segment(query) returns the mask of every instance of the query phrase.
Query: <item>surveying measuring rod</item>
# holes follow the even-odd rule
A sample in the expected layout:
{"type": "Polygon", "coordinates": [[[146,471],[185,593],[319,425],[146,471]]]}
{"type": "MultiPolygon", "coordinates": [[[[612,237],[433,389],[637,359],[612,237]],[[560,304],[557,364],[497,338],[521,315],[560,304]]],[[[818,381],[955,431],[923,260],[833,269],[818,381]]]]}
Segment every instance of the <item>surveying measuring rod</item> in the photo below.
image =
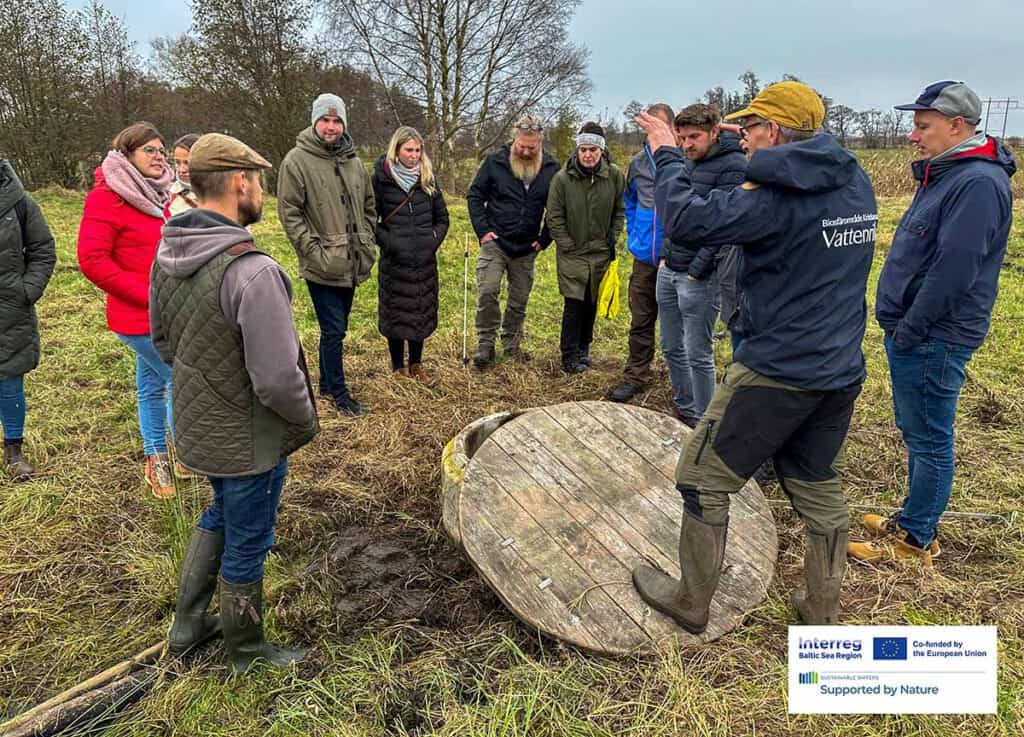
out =
{"type": "Polygon", "coordinates": [[[464,233],[464,260],[463,319],[463,340],[462,363],[463,367],[468,366],[469,361],[467,349],[468,333],[468,272],[469,250],[469,237],[467,233],[464,233]]]}

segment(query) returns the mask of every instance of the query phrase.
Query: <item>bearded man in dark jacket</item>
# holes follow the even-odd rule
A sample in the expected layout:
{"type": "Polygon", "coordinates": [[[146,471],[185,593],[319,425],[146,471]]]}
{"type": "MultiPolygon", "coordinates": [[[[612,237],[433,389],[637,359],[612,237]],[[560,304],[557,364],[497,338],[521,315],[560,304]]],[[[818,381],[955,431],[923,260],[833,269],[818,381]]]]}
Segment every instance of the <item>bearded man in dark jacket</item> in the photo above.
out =
{"type": "Polygon", "coordinates": [[[530,355],[521,346],[527,305],[534,278],[534,263],[537,253],[548,246],[553,240],[543,219],[551,180],[560,168],[556,160],[543,150],[543,126],[540,118],[525,116],[515,124],[513,141],[485,158],[467,194],[467,204],[472,225],[481,245],[477,265],[478,301],[476,318],[477,348],[472,360],[477,368],[486,368],[496,360],[495,343],[500,329],[504,355],[517,360],[530,360],[530,355]],[[501,282],[508,275],[508,301],[503,315],[499,303],[501,282]]]}
{"type": "Polygon", "coordinates": [[[712,190],[706,198],[695,193],[690,173],[668,127],[643,113],[637,120],[647,133],[657,162],[656,201],[669,239],[697,252],[701,247],[733,243],[745,249],[739,284],[744,320],[742,340],[720,388],[682,451],[675,478],[684,504],[680,537],[680,582],[645,565],[633,570],[634,584],[646,602],[694,634],[705,630],[712,598],[718,585],[725,548],[730,499],[765,460],[772,457],[779,482],[806,525],[805,587],[791,598],[805,624],[834,624],[838,620],[840,587],[845,570],[850,515],[838,476],[853,407],[866,375],[862,349],[867,313],[865,290],[874,252],[877,206],[870,181],[853,154],[842,148],[832,136],[816,132],[825,118],[822,99],[805,84],[789,81],[767,87],[744,109],[728,117],[739,118],[750,158],[744,184],[730,191],[712,190]]]}

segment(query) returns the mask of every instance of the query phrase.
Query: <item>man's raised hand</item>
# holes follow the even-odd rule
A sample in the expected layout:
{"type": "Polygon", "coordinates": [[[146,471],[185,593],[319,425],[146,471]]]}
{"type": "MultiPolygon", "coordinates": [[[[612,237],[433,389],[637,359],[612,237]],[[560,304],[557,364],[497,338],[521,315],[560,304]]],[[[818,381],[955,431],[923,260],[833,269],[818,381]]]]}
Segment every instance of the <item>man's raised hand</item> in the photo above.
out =
{"type": "Polygon", "coordinates": [[[653,116],[645,112],[639,112],[635,119],[636,124],[645,132],[652,155],[660,146],[675,146],[676,142],[674,134],[669,125],[659,118],[653,116]]]}

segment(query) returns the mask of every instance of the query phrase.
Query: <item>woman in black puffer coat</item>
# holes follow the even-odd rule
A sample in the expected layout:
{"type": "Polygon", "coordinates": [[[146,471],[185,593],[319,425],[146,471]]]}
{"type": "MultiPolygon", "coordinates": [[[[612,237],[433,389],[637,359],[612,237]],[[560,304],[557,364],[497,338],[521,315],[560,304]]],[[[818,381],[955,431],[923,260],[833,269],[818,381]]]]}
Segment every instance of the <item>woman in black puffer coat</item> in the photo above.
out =
{"type": "Polygon", "coordinates": [[[449,218],[445,201],[434,178],[430,162],[423,148],[423,139],[415,129],[403,125],[395,132],[384,155],[376,162],[373,181],[378,217],[376,238],[380,251],[378,286],[379,331],[387,339],[393,370],[427,381],[422,365],[423,342],[437,327],[438,297],[438,276],[436,253],[448,230],[449,218]],[[408,369],[405,360],[405,343],[408,343],[408,369]]]}

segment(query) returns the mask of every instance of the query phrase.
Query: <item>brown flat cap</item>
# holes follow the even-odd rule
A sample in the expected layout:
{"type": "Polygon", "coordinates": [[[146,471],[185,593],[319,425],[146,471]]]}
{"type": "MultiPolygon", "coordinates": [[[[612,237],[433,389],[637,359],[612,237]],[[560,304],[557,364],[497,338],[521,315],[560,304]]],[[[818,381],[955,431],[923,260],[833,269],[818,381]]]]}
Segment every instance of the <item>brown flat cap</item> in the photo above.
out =
{"type": "Polygon", "coordinates": [[[214,171],[249,170],[273,168],[270,163],[242,141],[227,135],[216,133],[210,133],[201,136],[193,145],[189,153],[189,165],[190,171],[210,172],[214,171]]]}

